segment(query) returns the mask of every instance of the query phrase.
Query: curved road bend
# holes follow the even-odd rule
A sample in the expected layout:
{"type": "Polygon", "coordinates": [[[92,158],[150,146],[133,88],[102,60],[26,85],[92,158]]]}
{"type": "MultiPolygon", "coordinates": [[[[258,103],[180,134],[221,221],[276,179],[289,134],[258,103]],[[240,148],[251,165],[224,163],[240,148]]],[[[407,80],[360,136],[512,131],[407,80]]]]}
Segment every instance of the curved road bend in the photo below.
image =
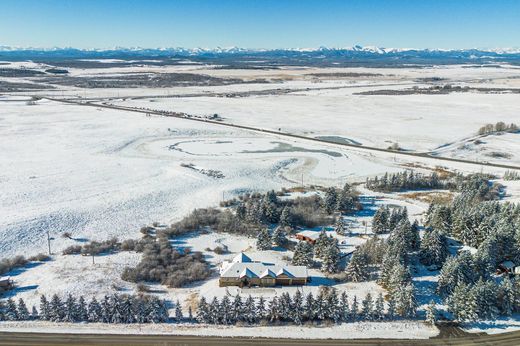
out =
{"type": "Polygon", "coordinates": [[[435,338],[422,340],[400,339],[379,339],[325,340],[285,339],[253,338],[239,337],[235,338],[167,335],[128,335],[106,334],[84,334],[20,333],[0,332],[0,346],[8,345],[13,346],[39,345],[43,346],[52,345],[56,346],[67,345],[119,345],[124,346],[145,345],[154,345],[219,346],[254,345],[272,346],[276,345],[299,346],[312,345],[335,346],[345,345],[352,346],[358,345],[363,346],[370,345],[393,346],[402,345],[406,346],[411,345],[431,346],[440,345],[495,345],[516,346],[520,345],[520,331],[491,335],[466,334],[460,337],[446,338],[435,338]]]}
{"type": "Polygon", "coordinates": [[[337,146],[354,148],[361,150],[389,153],[393,155],[408,156],[424,158],[441,161],[453,162],[474,165],[492,167],[515,170],[520,170],[520,166],[496,163],[484,162],[438,156],[434,156],[424,153],[400,151],[396,151],[377,147],[345,143],[340,143],[324,139],[310,137],[278,131],[228,123],[213,120],[198,118],[174,115],[163,112],[130,107],[84,102],[78,100],[51,98],[53,97],[41,97],[50,100],[70,104],[112,109],[147,114],[151,114],[188,120],[228,127],[240,129],[248,131],[264,133],[281,137],[285,137],[328,144],[337,146]]]}

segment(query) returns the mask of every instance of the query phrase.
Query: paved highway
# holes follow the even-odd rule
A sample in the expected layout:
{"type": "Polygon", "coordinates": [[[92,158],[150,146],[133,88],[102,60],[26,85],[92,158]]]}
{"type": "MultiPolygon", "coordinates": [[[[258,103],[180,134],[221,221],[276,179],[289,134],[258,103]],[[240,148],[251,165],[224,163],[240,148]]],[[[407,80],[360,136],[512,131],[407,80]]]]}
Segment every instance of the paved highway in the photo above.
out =
{"type": "Polygon", "coordinates": [[[410,345],[432,346],[437,345],[493,345],[516,346],[520,345],[520,331],[491,335],[464,334],[464,336],[448,338],[435,338],[424,340],[396,339],[364,339],[342,340],[321,340],[287,339],[247,338],[242,337],[238,338],[205,337],[195,336],[153,335],[126,335],[104,334],[88,334],[20,333],[0,332],[0,346],[6,345],[13,346],[39,345],[43,346],[50,345],[60,346],[65,345],[119,345],[124,346],[145,345],[163,345],[210,346],[261,345],[267,346],[276,345],[298,346],[313,345],[334,346],[347,345],[351,346],[358,345],[401,345],[405,346],[410,345]]]}
{"type": "Polygon", "coordinates": [[[346,143],[340,143],[324,139],[310,137],[279,131],[248,126],[233,124],[214,120],[176,115],[168,114],[167,112],[143,109],[124,106],[120,106],[81,101],[81,100],[64,99],[49,97],[43,97],[52,101],[99,108],[105,108],[147,114],[151,114],[176,118],[212,124],[220,126],[235,128],[255,132],[263,133],[276,136],[328,144],[343,147],[355,148],[359,150],[364,150],[368,151],[390,153],[396,156],[403,156],[425,158],[438,161],[453,162],[474,165],[480,167],[484,166],[500,168],[512,170],[520,170],[520,166],[505,164],[485,162],[481,162],[470,160],[438,156],[433,156],[426,153],[400,151],[396,151],[377,147],[346,143]]]}

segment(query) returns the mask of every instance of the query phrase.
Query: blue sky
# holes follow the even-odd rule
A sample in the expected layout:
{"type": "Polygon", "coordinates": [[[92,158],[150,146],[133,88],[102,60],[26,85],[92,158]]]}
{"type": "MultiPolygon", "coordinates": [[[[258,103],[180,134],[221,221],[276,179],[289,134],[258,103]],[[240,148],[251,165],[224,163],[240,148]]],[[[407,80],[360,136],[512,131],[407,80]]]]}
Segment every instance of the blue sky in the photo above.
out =
{"type": "Polygon", "coordinates": [[[327,1],[291,0],[212,0],[125,0],[0,0],[0,45],[46,47],[110,48],[115,46],[136,47],[223,47],[236,46],[250,48],[317,47],[344,47],[358,44],[385,47],[429,48],[495,48],[520,47],[520,0],[360,0],[327,1]]]}

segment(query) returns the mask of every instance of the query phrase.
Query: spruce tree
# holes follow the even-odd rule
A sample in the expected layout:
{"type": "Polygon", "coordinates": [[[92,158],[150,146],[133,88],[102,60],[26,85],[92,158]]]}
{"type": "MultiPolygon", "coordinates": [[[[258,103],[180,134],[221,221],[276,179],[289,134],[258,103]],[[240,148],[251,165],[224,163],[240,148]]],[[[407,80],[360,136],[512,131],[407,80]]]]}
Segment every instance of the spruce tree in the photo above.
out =
{"type": "Polygon", "coordinates": [[[179,300],[176,300],[175,307],[175,318],[177,322],[179,322],[183,320],[183,315],[181,306],[179,300]]]}
{"type": "Polygon", "coordinates": [[[355,282],[367,281],[368,277],[368,269],[366,259],[363,255],[358,255],[356,251],[352,255],[350,260],[345,270],[346,274],[348,280],[355,282]]]}
{"type": "Polygon", "coordinates": [[[379,294],[375,302],[374,311],[374,312],[373,316],[375,320],[380,320],[378,321],[384,320],[385,316],[384,305],[384,299],[382,293],[379,293],[379,294]]]}
{"type": "Polygon", "coordinates": [[[372,297],[370,293],[367,293],[365,297],[362,302],[362,308],[361,315],[363,319],[367,321],[372,320],[373,312],[373,302],[372,297]]]}
{"type": "Polygon", "coordinates": [[[45,320],[49,320],[50,318],[49,303],[45,295],[41,295],[40,298],[40,319],[45,320]]]}
{"type": "Polygon", "coordinates": [[[286,206],[282,209],[282,212],[280,218],[279,225],[282,227],[293,227],[294,225],[293,216],[290,207],[286,206]]]}
{"type": "Polygon", "coordinates": [[[337,204],[337,193],[335,188],[331,187],[327,189],[324,201],[324,207],[325,211],[329,214],[331,214],[336,210],[337,204]]]}
{"type": "Polygon", "coordinates": [[[30,316],[30,314],[24,301],[22,298],[19,298],[18,302],[17,313],[17,319],[22,321],[29,320],[30,316]]]}
{"type": "Polygon", "coordinates": [[[8,321],[14,321],[19,320],[18,309],[15,302],[12,298],[8,298],[7,303],[6,301],[5,315],[5,319],[8,321]]]}
{"type": "Polygon", "coordinates": [[[272,234],[271,241],[273,243],[277,246],[283,247],[284,246],[288,243],[288,238],[287,240],[286,234],[282,227],[278,226],[274,230],[272,234]]]}
{"type": "Polygon", "coordinates": [[[329,273],[335,273],[339,271],[340,256],[340,252],[336,241],[328,246],[325,250],[322,262],[322,271],[329,273]]]}
{"type": "Polygon", "coordinates": [[[313,252],[314,250],[312,245],[304,241],[297,242],[292,260],[292,264],[296,266],[305,266],[309,268],[313,266],[313,252]]]}
{"type": "Polygon", "coordinates": [[[91,322],[101,322],[102,320],[102,311],[101,306],[95,297],[94,296],[90,302],[89,301],[88,308],[88,321],[91,322]]]}
{"type": "Polygon", "coordinates": [[[37,308],[33,304],[30,318],[33,320],[38,320],[39,318],[39,314],[37,308]]]}
{"type": "Polygon", "coordinates": [[[264,228],[260,232],[257,237],[257,243],[256,241],[257,249],[260,250],[270,250],[272,246],[271,239],[268,229],[264,228]]]}
{"type": "Polygon", "coordinates": [[[266,304],[265,300],[263,296],[260,296],[260,297],[257,303],[256,310],[257,318],[260,320],[264,320],[262,319],[266,318],[266,304]]]}
{"type": "Polygon", "coordinates": [[[339,217],[336,222],[334,229],[337,234],[340,235],[346,235],[347,233],[346,227],[344,221],[342,217],[339,217]]]}
{"type": "Polygon", "coordinates": [[[244,314],[243,318],[247,323],[252,324],[256,323],[258,319],[257,316],[255,302],[252,296],[250,295],[249,295],[244,303],[244,314]]]}
{"type": "Polygon", "coordinates": [[[294,322],[295,323],[299,325],[303,323],[304,314],[303,297],[300,291],[298,290],[297,290],[294,295],[293,300],[292,298],[293,304],[291,313],[291,317],[294,322]]]}
{"type": "Polygon", "coordinates": [[[77,310],[76,312],[78,321],[87,321],[88,319],[88,312],[87,305],[83,296],[80,296],[77,306],[77,310]]]}
{"type": "Polygon", "coordinates": [[[196,313],[196,318],[199,323],[209,323],[209,309],[208,305],[204,296],[202,296],[198,303],[198,305],[196,313]]]}
{"type": "Polygon", "coordinates": [[[437,314],[436,305],[434,301],[432,300],[427,307],[426,312],[426,322],[432,325],[433,325],[436,323],[437,319],[437,314]]]}

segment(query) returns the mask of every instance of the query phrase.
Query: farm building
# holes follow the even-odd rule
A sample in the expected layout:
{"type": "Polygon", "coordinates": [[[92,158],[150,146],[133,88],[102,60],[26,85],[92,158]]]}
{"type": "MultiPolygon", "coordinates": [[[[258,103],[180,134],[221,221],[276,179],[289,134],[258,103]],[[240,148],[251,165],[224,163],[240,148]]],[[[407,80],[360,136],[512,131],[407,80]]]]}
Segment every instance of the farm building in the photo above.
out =
{"type": "Polygon", "coordinates": [[[303,266],[276,265],[252,261],[249,257],[241,253],[234,258],[232,262],[223,262],[220,273],[219,286],[223,287],[228,286],[257,286],[268,287],[280,285],[305,285],[308,280],[307,268],[303,266]]]}
{"type": "Polygon", "coordinates": [[[313,245],[314,245],[320,234],[320,232],[313,231],[307,230],[308,231],[303,231],[296,233],[295,238],[302,241],[305,241],[313,245]]]}
{"type": "Polygon", "coordinates": [[[515,272],[515,264],[511,261],[504,261],[498,265],[497,272],[497,274],[503,274],[505,273],[510,274],[514,274],[515,272]]]}

